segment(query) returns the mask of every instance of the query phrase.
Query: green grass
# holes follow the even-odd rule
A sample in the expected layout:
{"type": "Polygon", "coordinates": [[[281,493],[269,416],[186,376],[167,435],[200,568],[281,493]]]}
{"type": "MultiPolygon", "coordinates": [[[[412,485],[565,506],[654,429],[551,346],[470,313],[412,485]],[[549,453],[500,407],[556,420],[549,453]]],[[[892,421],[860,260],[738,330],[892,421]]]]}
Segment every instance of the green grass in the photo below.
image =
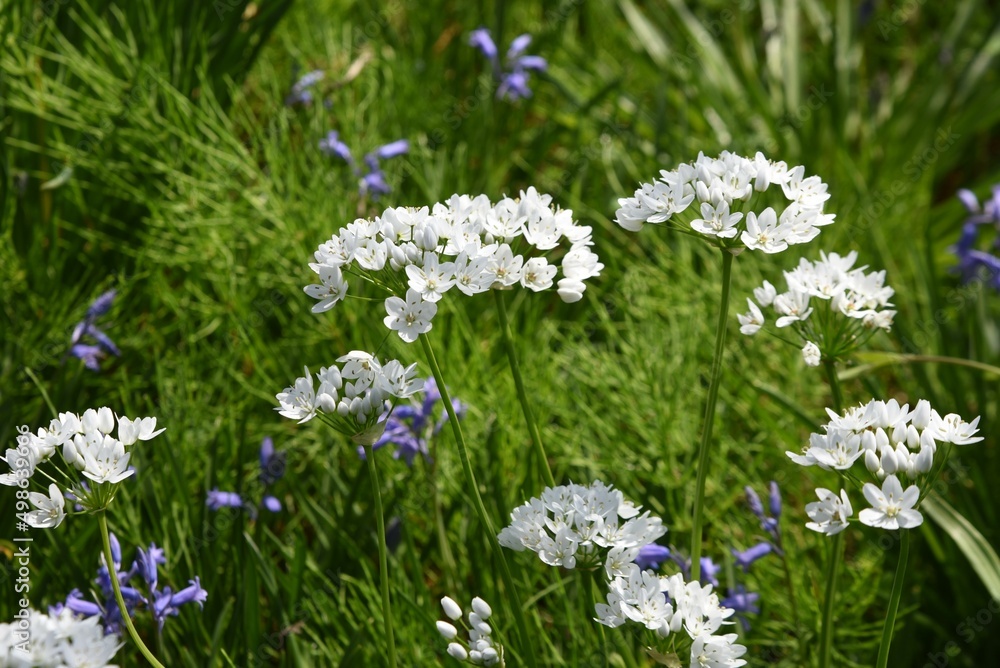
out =
{"type": "MultiPolygon", "coordinates": [[[[357,300],[317,317],[304,293],[312,250],[342,225],[391,205],[425,205],[456,192],[506,194],[536,184],[592,227],[605,271],[577,305],[563,305],[554,294],[516,294],[510,303],[525,378],[558,480],[604,479],[665,519],[668,540],[687,549],[695,460],[712,350],[719,277],[716,258],[687,239],[650,228],[635,236],[613,225],[616,200],[653,176],[704,151],[767,152],[827,180],[838,222],[807,247],[776,256],[742,255],[735,261],[732,320],[753,286],[821,250],[859,250],[863,264],[887,269],[900,314],[891,335],[875,337],[872,348],[1000,363],[997,293],[960,287],[948,271],[963,212],[952,193],[964,186],[983,194],[998,179],[1000,25],[988,2],[878,4],[864,26],[850,2],[565,2],[545,11],[534,3],[304,3],[262,2],[218,15],[212,3],[67,3],[49,18],[27,0],[0,7],[0,442],[11,444],[18,424],[43,425],[50,416],[29,368],[61,411],[108,405],[120,413],[156,415],[167,431],[137,457],[139,472],[112,507],[110,523],[124,545],[162,544],[170,559],[161,580],[181,585],[197,574],[210,595],[203,613],[189,609],[168,623],[157,652],[166,665],[379,665],[383,651],[372,501],[365,470],[351,445],[314,424],[297,427],[273,413],[274,396],[307,365],[318,368],[350,349],[376,348],[384,338],[380,309],[357,300]],[[536,35],[531,50],[550,59],[550,72],[533,78],[534,98],[517,106],[495,100],[480,55],[466,45],[468,31],[490,26],[502,49],[522,31],[536,35]],[[289,470],[278,490],[287,510],[255,521],[205,509],[204,494],[213,487],[242,491],[255,485],[257,447],[266,434],[289,453],[289,470]],[[316,142],[333,128],[358,152],[407,137],[412,154],[385,164],[394,192],[378,204],[360,199],[348,169],[317,151],[316,142]],[[112,286],[120,291],[106,329],[124,351],[96,375],[62,356],[71,330],[91,299],[112,286]],[[331,106],[284,107],[295,64],[328,72],[319,89],[331,106]],[[69,165],[73,172],[58,188],[41,188],[69,165]]],[[[705,553],[718,559],[753,543],[758,529],[742,500],[742,486],[780,482],[805,644],[816,644],[826,543],[803,528],[803,506],[827,475],[790,466],[783,452],[800,447],[830,401],[818,372],[804,367],[796,350],[730,331],[707,496],[705,553]]],[[[402,519],[402,541],[390,560],[398,648],[403,666],[454,665],[433,629],[441,595],[503,601],[487,543],[467,497],[452,437],[445,431],[435,444],[437,469],[380,458],[387,516],[402,519]],[[450,590],[434,528],[433,484],[440,488],[459,590],[450,590]]],[[[448,302],[431,335],[453,393],[471,406],[465,424],[486,504],[501,527],[510,509],[541,489],[490,300],[483,298],[448,302]]],[[[983,666],[998,650],[996,634],[958,626],[987,607],[991,596],[948,531],[928,521],[914,537],[891,666],[917,666],[955,642],[951,666],[983,666]]],[[[991,485],[999,474],[997,376],[944,364],[892,364],[846,382],[849,403],[877,397],[928,398],[937,409],[981,416],[985,442],[959,450],[942,495],[994,547],[1000,544],[1000,516],[991,485]]],[[[509,554],[544,665],[595,666],[601,642],[576,572],[557,572],[527,554],[509,554]]],[[[837,623],[836,665],[872,665],[895,565],[895,547],[879,548],[879,533],[859,527],[849,533],[837,623]]],[[[72,517],[56,531],[34,532],[32,604],[42,609],[92,580],[101,541],[92,518],[72,517]]],[[[771,558],[756,565],[746,584],[760,593],[763,609],[746,638],[752,665],[798,666],[781,563],[771,558]]],[[[640,650],[610,629],[606,640],[625,665],[643,665],[640,650]]],[[[3,562],[0,620],[14,614],[11,561],[3,562]]],[[[383,354],[423,363],[420,349],[390,337],[383,354]]],[[[15,534],[12,513],[2,513],[0,553],[15,534]]],[[[513,615],[497,614],[501,635],[514,639],[513,615]]],[[[0,506],[12,508],[13,493],[0,490],[0,506]]]]}

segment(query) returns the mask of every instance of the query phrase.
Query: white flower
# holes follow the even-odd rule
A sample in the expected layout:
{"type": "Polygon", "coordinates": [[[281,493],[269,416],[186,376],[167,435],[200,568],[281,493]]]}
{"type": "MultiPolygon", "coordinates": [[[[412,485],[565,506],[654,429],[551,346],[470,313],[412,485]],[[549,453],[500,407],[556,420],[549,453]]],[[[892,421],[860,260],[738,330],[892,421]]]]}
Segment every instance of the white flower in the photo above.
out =
{"type": "Polygon", "coordinates": [[[457,257],[455,264],[456,287],[466,295],[470,296],[489,290],[492,283],[493,275],[487,271],[490,259],[486,256],[471,258],[464,252],[457,257]]]}
{"type": "Polygon", "coordinates": [[[134,421],[124,417],[118,417],[119,428],[118,435],[121,442],[126,446],[130,446],[139,440],[144,441],[150,440],[166,430],[163,428],[156,430],[156,417],[136,418],[134,421]]]}
{"type": "Polygon", "coordinates": [[[451,598],[446,596],[441,599],[441,605],[446,615],[453,620],[458,620],[462,615],[462,608],[451,598]]]}
{"type": "Polygon", "coordinates": [[[437,307],[435,303],[423,300],[420,293],[410,287],[407,292],[406,302],[397,297],[391,297],[386,300],[385,305],[388,314],[384,319],[384,323],[390,330],[397,331],[401,339],[407,342],[414,342],[419,335],[428,332],[432,327],[431,321],[437,311],[437,307]]]}
{"type": "Polygon", "coordinates": [[[867,482],[863,488],[864,496],[873,507],[859,512],[859,520],[869,526],[890,530],[915,528],[923,522],[922,514],[913,508],[919,500],[920,490],[916,485],[911,485],[904,491],[896,475],[888,475],[884,481],[881,490],[873,484],[867,482]]]}
{"type": "Polygon", "coordinates": [[[972,444],[983,440],[983,437],[974,436],[978,431],[979,415],[970,423],[965,422],[958,414],[949,414],[941,418],[934,411],[932,414],[929,428],[935,439],[944,442],[960,445],[972,444]]]}
{"type": "Polygon", "coordinates": [[[110,664],[120,647],[119,638],[116,634],[105,635],[98,616],[79,618],[67,607],[58,614],[48,615],[32,610],[24,621],[30,630],[30,642],[24,642],[24,629],[18,624],[0,624],[0,666],[12,668],[116,668],[110,664]]]}
{"type": "Polygon", "coordinates": [[[65,505],[64,496],[55,483],[49,485],[49,496],[31,491],[28,495],[29,501],[38,509],[25,513],[24,520],[27,524],[36,528],[54,528],[60,525],[65,516],[64,509],[65,505]]]}
{"type": "Polygon", "coordinates": [[[807,366],[816,367],[820,365],[821,361],[821,352],[818,346],[812,342],[807,342],[802,351],[803,360],[807,366]]]}
{"type": "Polygon", "coordinates": [[[330,309],[340,301],[344,299],[347,293],[348,285],[339,266],[320,265],[311,265],[319,275],[320,284],[312,284],[305,287],[304,292],[309,296],[320,301],[312,307],[312,313],[321,313],[330,309]]]}
{"type": "Polygon", "coordinates": [[[762,313],[756,304],[748,298],[747,302],[749,310],[746,315],[738,315],[738,319],[741,333],[748,335],[752,335],[759,331],[764,322],[764,318],[762,313]]]}
{"type": "Polygon", "coordinates": [[[549,289],[553,283],[553,279],[557,272],[557,267],[548,264],[547,258],[541,257],[535,257],[526,261],[524,265],[520,281],[522,286],[537,292],[549,289]]]}
{"type": "Polygon", "coordinates": [[[586,287],[582,281],[566,278],[558,280],[558,295],[565,303],[574,303],[581,300],[586,287]]]}
{"type": "Polygon", "coordinates": [[[722,636],[704,635],[694,638],[691,650],[690,660],[692,668],[735,668],[748,664],[745,660],[738,658],[746,654],[746,647],[736,643],[738,637],[735,633],[722,636]]]}
{"type": "Polygon", "coordinates": [[[487,272],[492,275],[494,280],[493,287],[508,287],[514,285],[520,280],[524,258],[520,255],[513,254],[509,245],[505,243],[500,246],[489,261],[487,268],[487,272]]]}
{"type": "Polygon", "coordinates": [[[746,230],[741,234],[741,239],[748,248],[771,254],[783,251],[788,247],[787,237],[790,230],[786,224],[779,224],[777,217],[773,209],[769,207],[763,211],[759,217],[753,212],[749,212],[746,217],[746,230]]]}
{"type": "Polygon", "coordinates": [[[809,302],[810,296],[803,292],[789,292],[777,296],[773,304],[774,308],[782,317],[778,318],[775,325],[780,328],[786,327],[800,321],[806,321],[814,310],[809,307],[809,302]]]}
{"type": "Polygon", "coordinates": [[[411,265],[404,268],[409,279],[409,287],[420,294],[423,299],[429,302],[438,302],[446,291],[455,285],[454,273],[456,264],[450,262],[440,263],[437,253],[428,251],[425,255],[423,266],[411,265]]]}
{"type": "Polygon", "coordinates": [[[753,290],[754,298],[759,302],[761,307],[767,307],[772,304],[777,294],[776,290],[772,284],[765,280],[761,286],[753,290]]]}
{"type": "Polygon", "coordinates": [[[314,389],[312,376],[306,366],[304,377],[297,378],[293,386],[286,387],[282,392],[275,395],[280,405],[275,409],[284,417],[291,419],[298,420],[300,424],[306,422],[314,417],[316,413],[316,397],[314,389]]]}
{"type": "Polygon", "coordinates": [[[571,484],[545,489],[540,498],[533,498],[512,511],[510,524],[501,531],[498,538],[502,546],[519,551],[526,549],[536,552],[544,563],[566,568],[603,566],[615,569],[614,562],[620,559],[622,551],[640,547],[653,542],[667,531],[660,519],[646,512],[639,516],[635,506],[625,500],[621,492],[598,481],[589,486],[571,484]]]}
{"type": "Polygon", "coordinates": [[[83,475],[98,483],[117,483],[132,475],[134,470],[127,468],[131,453],[127,453],[123,444],[118,440],[110,436],[105,435],[104,437],[88,444],[86,448],[81,452],[85,463],[83,475]]]}
{"type": "Polygon", "coordinates": [[[807,514],[812,521],[804,525],[809,529],[832,536],[838,533],[847,527],[849,518],[853,515],[853,509],[847,494],[846,490],[841,490],[839,498],[836,493],[824,488],[817,488],[816,493],[820,501],[807,504],[806,509],[807,514]]]}

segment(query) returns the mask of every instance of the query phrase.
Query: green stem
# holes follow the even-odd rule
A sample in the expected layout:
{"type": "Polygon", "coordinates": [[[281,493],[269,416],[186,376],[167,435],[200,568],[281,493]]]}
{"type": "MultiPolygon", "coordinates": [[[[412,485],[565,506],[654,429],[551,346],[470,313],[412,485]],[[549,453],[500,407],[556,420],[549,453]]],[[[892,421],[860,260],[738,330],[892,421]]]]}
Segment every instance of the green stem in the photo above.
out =
{"type": "Polygon", "coordinates": [[[375,504],[375,508],[378,538],[378,550],[380,574],[380,581],[385,634],[387,639],[388,647],[388,665],[394,668],[397,664],[392,618],[390,596],[387,549],[382,500],[373,449],[370,444],[363,444],[375,504]]]}
{"type": "Polygon", "coordinates": [[[715,349],[704,421],[705,423],[699,448],[697,481],[691,544],[691,578],[697,583],[700,579],[700,561],[702,545],[702,518],[708,463],[708,452],[713,430],[716,406],[721,376],[722,358],[726,336],[733,256],[729,251],[723,249],[722,292],[716,334],[715,349]]]}
{"type": "Polygon", "coordinates": [[[832,359],[824,359],[823,362],[831,392],[832,398],[834,404],[833,409],[839,414],[843,408],[843,395],[836,369],[835,361],[832,359]]]}
{"type": "Polygon", "coordinates": [[[110,543],[110,539],[106,517],[106,511],[101,510],[98,514],[98,519],[103,541],[103,550],[104,556],[115,597],[121,613],[122,618],[129,634],[139,650],[149,663],[156,668],[164,668],[142,641],[134,626],[122,595],[116,568],[114,564],[110,543]]]}
{"type": "Polygon", "coordinates": [[[875,668],[886,668],[888,660],[889,652],[894,630],[895,621],[901,596],[909,549],[909,530],[901,529],[900,552],[892,589],[889,606],[886,616],[877,662],[875,668]]]}
{"type": "Polygon", "coordinates": [[[526,392],[515,349],[514,341],[503,293],[499,290],[493,290],[502,335],[509,364],[514,380],[518,396],[528,428],[531,440],[543,472],[546,484],[555,488],[556,484],[548,462],[538,426],[532,411],[530,401],[526,392]]]}
{"type": "Polygon", "coordinates": [[[832,628],[834,613],[834,604],[836,596],[836,586],[841,558],[843,553],[843,532],[834,535],[832,550],[827,572],[824,608],[820,637],[820,668],[829,668],[831,659],[833,637],[832,628]]]}
{"type": "MultiPolygon", "coordinates": [[[[585,618],[592,619],[595,612],[595,602],[596,600],[594,580],[600,577],[600,570],[589,573],[584,573],[586,605],[585,610],[585,618]]],[[[605,668],[609,667],[609,661],[607,641],[604,625],[596,622],[598,627],[600,643],[601,643],[601,653],[603,660],[603,664],[605,668]]]]}
{"type": "MultiPolygon", "coordinates": [[[[827,573],[824,607],[824,613],[821,621],[820,644],[820,668],[829,668],[832,655],[834,604],[836,596],[836,585],[844,547],[842,533],[838,533],[834,538],[833,546],[827,573]]],[[[836,370],[835,360],[831,359],[824,359],[823,363],[830,388],[835,411],[839,414],[842,409],[843,401],[843,396],[836,370]]]]}
{"type": "Polygon", "coordinates": [[[467,446],[459,419],[454,409],[445,379],[427,336],[419,336],[428,362],[444,403],[456,441],[462,466],[477,513],[490,542],[491,548],[500,566],[501,574],[521,638],[521,653],[528,666],[535,668],[537,664],[537,658],[524,616],[524,610],[516,589],[511,572],[480,493],[478,483],[472,468],[467,446]]]}

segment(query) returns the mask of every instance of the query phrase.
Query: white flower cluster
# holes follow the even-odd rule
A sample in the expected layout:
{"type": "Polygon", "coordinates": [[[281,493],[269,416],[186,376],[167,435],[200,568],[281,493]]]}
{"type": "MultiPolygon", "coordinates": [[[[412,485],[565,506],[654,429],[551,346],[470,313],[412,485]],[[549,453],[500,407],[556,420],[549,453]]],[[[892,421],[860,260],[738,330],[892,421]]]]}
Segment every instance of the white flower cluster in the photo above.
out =
{"type": "Polygon", "coordinates": [[[500,544],[516,551],[533,550],[545,564],[572,569],[576,567],[593,568],[603,563],[609,578],[620,572],[638,556],[639,549],[664,535],[666,531],[661,520],[647,512],[639,516],[639,508],[624,498],[621,492],[596,480],[590,487],[573,484],[544,489],[541,498],[533,498],[512,511],[510,524],[498,536],[500,544]]]}
{"type": "Polygon", "coordinates": [[[343,366],[324,367],[314,376],[305,368],[305,376],[297,378],[294,384],[275,396],[280,405],[275,408],[282,416],[304,423],[319,414],[332,426],[362,444],[373,444],[385,429],[385,415],[391,411],[393,398],[407,398],[420,391],[425,381],[416,377],[416,363],[405,367],[399,361],[393,360],[383,364],[371,354],[363,351],[353,351],[337,359],[343,366]]]}
{"type": "Polygon", "coordinates": [[[408,343],[431,329],[438,302],[452,288],[468,296],[494,289],[510,288],[518,284],[535,292],[551,289],[559,269],[558,294],[566,303],[580,300],[586,287],[583,281],[599,275],[603,266],[592,249],[592,228],[577,225],[570,210],[552,207],[550,195],[540,194],[532,186],[516,199],[505,197],[493,205],[487,196],[456,195],[430,208],[389,208],[373,220],[359,219],[345,227],[317,249],[310,267],[319,275],[319,283],[304,287],[307,294],[318,300],[312,311],[325,312],[346,297],[348,286],[346,275],[352,273],[392,294],[387,300],[385,324],[408,343]],[[569,244],[558,263],[547,254],[569,244]]]}
{"type": "Polygon", "coordinates": [[[487,620],[492,616],[492,609],[482,598],[476,597],[472,600],[472,608],[467,617],[468,621],[466,625],[462,618],[463,610],[451,597],[444,597],[441,601],[442,608],[449,619],[467,626],[468,640],[466,644],[457,638],[458,630],[451,622],[441,621],[436,622],[438,631],[449,643],[447,651],[449,655],[457,659],[476,665],[504,667],[505,663],[503,647],[492,639],[492,629],[487,620]]]}
{"type": "Polygon", "coordinates": [[[660,178],[642,185],[631,198],[621,198],[615,221],[626,230],[639,231],[645,223],[658,224],[670,221],[679,230],[690,233],[687,226],[724,248],[737,248],[741,242],[745,247],[767,253],[781,252],[791,245],[809,242],[819,234],[821,227],[834,222],[834,214],[823,214],[823,205],[829,197],[826,184],[817,176],[806,177],[804,167],[788,168],[785,162],[773,162],[758,152],[754,158],[747,158],[725,151],[717,158],[710,158],[700,153],[696,161],[683,164],[673,171],[662,170],[660,178]],[[758,211],[755,195],[769,190],[772,186],[779,186],[787,205],[780,213],[770,206],[758,211]],[[687,225],[673,218],[694,205],[695,212],[688,216],[687,225]]]}
{"type": "Polygon", "coordinates": [[[103,634],[98,615],[82,619],[77,617],[67,608],[57,615],[51,616],[31,610],[27,619],[0,625],[0,666],[7,668],[115,668],[110,662],[120,648],[117,636],[103,634]]]}
{"type": "Polygon", "coordinates": [[[896,311],[889,309],[894,290],[885,284],[885,271],[865,273],[867,266],[854,268],[858,252],[852,251],[846,256],[821,252],[821,261],[811,262],[803,258],[795,269],[784,273],[788,290],[780,295],[768,280],[754,290],[754,296],[760,306],[748,297],[749,313],[737,316],[744,335],[755,335],[766,322],[760,307],[772,307],[777,316],[775,324],[778,328],[792,327],[806,343],[802,351],[806,364],[818,367],[823,353],[832,358],[857,348],[879,329],[890,330],[896,311]],[[813,317],[814,309],[810,304],[811,299],[830,301],[830,308],[822,310],[813,317]],[[846,328],[830,314],[840,314],[852,319],[846,328]]]}
{"type": "Polygon", "coordinates": [[[610,627],[617,627],[630,622],[640,624],[664,638],[683,630],[691,641],[690,662],[691,667],[733,668],[745,665],[746,661],[739,658],[746,652],[746,647],[736,643],[737,634],[714,635],[736,611],[722,606],[711,585],[684,581],[683,575],[659,576],[632,563],[625,570],[610,581],[607,603],[596,603],[596,621],[610,627]]]}
{"type": "MultiPolygon", "coordinates": [[[[33,434],[26,425],[19,428],[16,448],[9,448],[4,459],[11,468],[11,472],[0,475],[0,484],[20,487],[26,490],[38,466],[52,459],[58,450],[66,464],[78,470],[93,483],[117,483],[132,475],[135,471],[128,465],[132,453],[127,449],[138,441],[147,441],[162,433],[164,429],[156,430],[156,417],[130,419],[116,416],[109,407],[88,409],[81,415],[66,412],[51,420],[47,428],[40,428],[33,434]],[[112,436],[117,421],[117,438],[112,436]]],[[[37,528],[55,528],[64,518],[64,496],[57,485],[53,484],[49,486],[49,496],[33,492],[27,494],[28,500],[38,509],[25,513],[24,521],[37,528]]],[[[79,502],[86,507],[106,498],[106,494],[92,494],[82,487],[73,491],[79,502]]]]}
{"type": "MultiPolygon", "coordinates": [[[[972,444],[983,439],[977,436],[979,416],[969,424],[956,414],[941,415],[925,400],[919,400],[913,410],[893,399],[886,402],[877,400],[849,409],[841,416],[828,409],[831,420],[824,428],[824,434],[814,433],[802,454],[785,453],[797,464],[847,472],[861,460],[870,480],[881,481],[881,487],[868,481],[861,490],[872,507],[859,512],[860,521],[869,526],[892,530],[918,527],[924,519],[916,507],[921,499],[920,484],[931,482],[943,466],[952,445],[972,444]],[[903,490],[899,476],[904,476],[915,483],[903,490]],[[949,446],[941,457],[935,457],[941,444],[949,446]]],[[[805,526],[831,536],[845,529],[853,511],[846,489],[838,494],[820,487],[816,492],[820,500],[806,505],[807,514],[812,521],[805,526]]]]}

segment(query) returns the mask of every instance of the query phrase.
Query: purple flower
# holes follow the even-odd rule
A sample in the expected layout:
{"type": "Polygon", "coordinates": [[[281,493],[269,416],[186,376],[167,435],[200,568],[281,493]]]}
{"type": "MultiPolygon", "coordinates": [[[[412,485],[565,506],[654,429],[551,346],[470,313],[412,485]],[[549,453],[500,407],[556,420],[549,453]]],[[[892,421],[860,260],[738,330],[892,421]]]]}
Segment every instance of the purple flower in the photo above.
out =
{"type": "Polygon", "coordinates": [[[771,481],[769,488],[769,509],[772,517],[776,519],[780,517],[782,508],[782,504],[779,486],[775,481],[771,481]]]}
{"type": "Polygon", "coordinates": [[[240,495],[234,492],[219,491],[218,489],[212,489],[208,494],[206,505],[212,510],[219,510],[224,507],[237,508],[242,508],[244,504],[240,495]]]}
{"type": "Polygon", "coordinates": [[[656,543],[652,543],[644,546],[640,547],[638,555],[634,561],[641,569],[648,570],[658,570],[661,563],[670,557],[671,552],[669,548],[660,545],[656,543]]]}
{"type": "Polygon", "coordinates": [[[339,157],[349,164],[354,165],[354,159],[348,146],[339,139],[339,133],[336,131],[330,131],[324,139],[319,142],[319,149],[329,155],[334,155],[339,157]]]}
{"type": "Polygon", "coordinates": [[[375,150],[374,153],[379,159],[388,159],[409,153],[409,144],[407,140],[402,139],[382,146],[375,150]]]}
{"type": "Polygon", "coordinates": [[[315,70],[307,73],[294,83],[289,94],[285,100],[286,106],[307,105],[311,103],[313,99],[312,93],[309,89],[322,80],[325,74],[322,70],[315,70]]]}
{"type": "Polygon", "coordinates": [[[65,607],[69,609],[76,614],[88,617],[102,614],[102,609],[98,604],[84,599],[78,589],[74,589],[69,594],[65,602],[65,607]]]}
{"type": "Polygon", "coordinates": [[[993,247],[1000,249],[1000,184],[993,186],[992,197],[981,205],[973,192],[963,189],[958,191],[957,196],[970,214],[964,223],[958,242],[949,249],[958,257],[958,265],[952,269],[959,274],[964,284],[977,280],[984,280],[996,289],[1000,291],[1000,258],[976,248],[981,228],[988,225],[995,227],[998,233],[994,238],[993,247]]]}
{"type": "Polygon", "coordinates": [[[265,485],[269,485],[273,484],[283,477],[286,465],[286,453],[282,451],[278,452],[275,451],[273,441],[270,437],[265,437],[262,442],[260,452],[260,472],[259,479],[265,485]]]}
{"type": "Polygon", "coordinates": [[[746,499],[752,513],[760,519],[765,518],[763,505],[759,496],[753,488],[749,485],[744,488],[746,499]]]}
{"type": "MultiPolygon", "coordinates": [[[[428,426],[433,425],[431,436],[436,435],[447,417],[447,412],[442,410],[442,416],[438,423],[434,423],[434,413],[437,402],[442,398],[434,379],[430,377],[425,382],[423,390],[424,396],[420,405],[401,405],[396,407],[386,421],[385,429],[382,436],[373,446],[373,451],[392,443],[397,448],[393,456],[397,459],[403,458],[410,467],[418,453],[429,459],[427,440],[428,426]]],[[[466,408],[456,399],[452,399],[452,404],[459,418],[466,408]]],[[[359,456],[364,460],[364,448],[358,447],[359,456]]]]}
{"type": "Polygon", "coordinates": [[[497,63],[498,52],[489,30],[485,28],[480,28],[472,32],[469,39],[469,44],[474,47],[479,49],[487,59],[493,63],[497,63]]]}
{"type": "Polygon", "coordinates": [[[737,549],[732,549],[732,553],[736,561],[737,565],[743,568],[744,572],[748,571],[749,567],[757,560],[771,553],[774,549],[771,543],[767,542],[762,542],[740,553],[737,549]]]}
{"type": "Polygon", "coordinates": [[[200,578],[197,577],[193,580],[189,581],[190,585],[176,593],[173,597],[172,601],[172,605],[177,606],[192,602],[197,602],[203,609],[203,604],[207,597],[208,593],[200,585],[200,578]]]}
{"type": "Polygon", "coordinates": [[[761,522],[761,527],[771,535],[780,545],[780,530],[778,521],[781,511],[781,500],[779,487],[776,482],[772,481],[769,486],[769,506],[770,516],[766,513],[760,498],[754,489],[747,485],[744,489],[748,505],[751,511],[761,522]]]}
{"type": "Polygon", "coordinates": [[[531,97],[532,93],[529,84],[529,71],[546,71],[548,62],[542,57],[533,55],[522,55],[533,39],[527,34],[520,35],[512,41],[508,49],[503,67],[499,61],[496,46],[488,30],[483,27],[471,33],[469,44],[480,49],[490,62],[494,73],[494,79],[498,81],[497,98],[511,101],[531,97]]]}
{"type": "Polygon", "coordinates": [[[759,597],[759,593],[747,592],[743,586],[739,585],[735,590],[729,590],[727,596],[720,601],[721,607],[732,608],[736,613],[736,617],[740,622],[744,632],[749,631],[751,627],[749,621],[745,615],[750,614],[759,614],[760,610],[757,604],[759,597]]]}
{"type": "Polygon", "coordinates": [[[89,306],[83,320],[75,325],[71,336],[70,345],[67,355],[75,357],[83,361],[86,367],[94,371],[100,371],[100,361],[108,354],[119,356],[121,351],[112,340],[101,330],[95,324],[95,319],[109,312],[116,294],[116,290],[109,290],[97,297],[89,306]],[[91,345],[83,342],[84,337],[89,337],[96,341],[97,345],[91,345]]]}
{"type": "Polygon", "coordinates": [[[368,172],[361,178],[359,191],[362,195],[371,194],[373,199],[377,199],[381,196],[390,193],[391,189],[385,179],[384,173],[380,170],[376,169],[368,172]]]}
{"type": "Polygon", "coordinates": [[[262,500],[262,506],[271,512],[276,513],[281,511],[282,507],[281,501],[271,495],[265,495],[262,500]]]}

